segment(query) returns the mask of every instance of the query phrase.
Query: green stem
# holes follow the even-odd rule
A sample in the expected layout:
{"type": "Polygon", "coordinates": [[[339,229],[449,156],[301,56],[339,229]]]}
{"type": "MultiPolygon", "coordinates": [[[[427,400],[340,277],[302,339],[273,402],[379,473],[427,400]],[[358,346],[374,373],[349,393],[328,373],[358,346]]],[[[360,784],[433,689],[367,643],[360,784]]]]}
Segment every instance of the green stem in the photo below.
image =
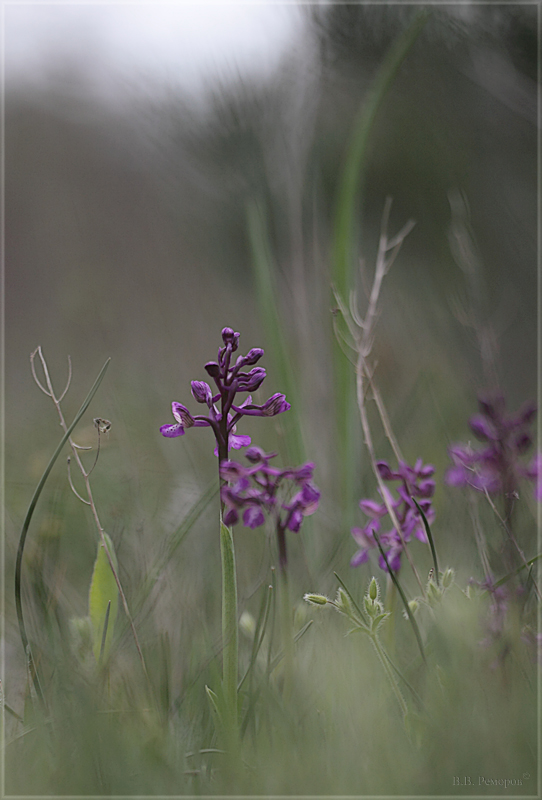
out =
{"type": "Polygon", "coordinates": [[[229,723],[233,736],[237,735],[238,724],[237,703],[238,668],[238,635],[237,612],[237,590],[234,546],[232,529],[227,527],[220,519],[220,533],[222,568],[222,628],[223,650],[223,688],[229,723]]]}
{"type": "Polygon", "coordinates": [[[395,615],[397,603],[397,588],[388,574],[385,608],[390,612],[390,616],[387,622],[386,635],[387,646],[392,655],[394,654],[394,639],[395,619],[395,615]]]}
{"type": "Polygon", "coordinates": [[[408,709],[397,682],[395,676],[392,671],[387,658],[382,648],[377,634],[372,634],[370,638],[376,651],[380,661],[399,704],[404,717],[408,714],[408,709]]]}
{"type": "Polygon", "coordinates": [[[280,571],[279,577],[281,613],[281,623],[282,643],[284,655],[284,679],[283,694],[286,701],[290,698],[292,689],[294,652],[293,624],[291,611],[287,570],[285,568],[280,571]]]}

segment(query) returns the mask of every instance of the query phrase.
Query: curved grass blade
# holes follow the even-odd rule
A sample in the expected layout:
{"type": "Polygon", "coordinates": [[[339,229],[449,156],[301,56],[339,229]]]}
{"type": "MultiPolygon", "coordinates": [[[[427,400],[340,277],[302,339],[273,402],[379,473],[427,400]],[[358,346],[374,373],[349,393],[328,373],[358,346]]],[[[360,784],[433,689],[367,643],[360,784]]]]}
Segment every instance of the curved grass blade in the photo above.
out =
{"type": "Polygon", "coordinates": [[[276,287],[273,264],[263,211],[255,201],[247,205],[247,224],[252,253],[257,296],[266,339],[270,343],[272,359],[280,382],[280,391],[284,392],[292,407],[286,418],[281,421],[287,432],[285,443],[288,448],[288,457],[297,463],[304,460],[305,452],[299,415],[300,405],[291,354],[284,337],[284,325],[279,311],[278,294],[276,287]]]}
{"type": "Polygon", "coordinates": [[[493,588],[499,587],[510,580],[513,577],[528,567],[531,567],[538,560],[542,558],[542,553],[541,553],[526,562],[526,564],[523,564],[515,570],[509,573],[499,580],[493,584],[493,588]]]}
{"type": "MultiPolygon", "coordinates": [[[[296,644],[313,624],[315,620],[309,620],[297,633],[294,637],[293,641],[296,644]]],[[[284,657],[284,651],[282,648],[277,654],[272,661],[271,666],[270,673],[277,667],[280,662],[284,657]]]]}
{"type": "Polygon", "coordinates": [[[271,604],[270,600],[273,587],[269,586],[267,591],[262,599],[262,601],[255,630],[251,656],[249,664],[245,673],[238,685],[238,692],[239,692],[256,661],[259,652],[263,643],[271,604]]]}
{"type": "Polygon", "coordinates": [[[356,195],[359,193],[362,181],[362,169],[368,142],[377,114],[388,91],[402,63],[427,21],[431,12],[426,9],[420,9],[414,14],[410,24],[404,32],[393,44],[383,61],[368,97],[364,98],[357,116],[340,183],[335,216],[334,253],[334,270],[332,283],[343,299],[348,299],[348,293],[351,286],[351,274],[353,262],[354,227],[356,195]]]}
{"type": "Polygon", "coordinates": [[[432,534],[428,521],[425,514],[420,506],[414,497],[411,497],[417,508],[422,518],[423,522],[429,542],[434,564],[434,569],[436,580],[437,586],[440,586],[439,571],[436,551],[432,534]]]}
{"type": "MultiPolygon", "coordinates": [[[[29,652],[29,643],[24,620],[21,595],[21,578],[23,553],[30,523],[36,506],[47,479],[58,457],[73,431],[90,404],[102,381],[111,359],[108,358],[74,419],[63,436],[48,464],[35,490],[27,511],[19,539],[16,561],[15,574],[15,601],[20,635],[25,653],[29,652]]],[[[43,705],[45,705],[44,699],[33,658],[29,654],[30,664],[30,673],[38,696],[43,705]]]]}
{"type": "Polygon", "coordinates": [[[426,662],[426,659],[420,632],[416,621],[413,615],[403,590],[394,572],[391,568],[376,532],[373,532],[374,537],[380,552],[388,570],[390,576],[399,593],[405,608],[408,617],[413,629],[423,661],[426,662]]]}

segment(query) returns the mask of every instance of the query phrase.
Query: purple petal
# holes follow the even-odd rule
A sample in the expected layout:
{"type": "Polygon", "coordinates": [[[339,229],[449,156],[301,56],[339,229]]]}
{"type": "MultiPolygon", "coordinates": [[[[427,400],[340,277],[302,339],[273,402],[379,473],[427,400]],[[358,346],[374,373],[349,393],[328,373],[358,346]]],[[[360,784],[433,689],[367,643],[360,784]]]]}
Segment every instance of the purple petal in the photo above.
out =
{"type": "Polygon", "coordinates": [[[238,518],[238,513],[235,507],[229,507],[223,517],[223,521],[224,525],[229,526],[235,525],[238,521],[239,517],[238,518]]]}
{"type": "Polygon", "coordinates": [[[426,478],[432,476],[435,472],[435,468],[434,466],[430,464],[425,464],[427,465],[423,466],[419,472],[420,477],[422,477],[426,478]]]}
{"type": "Polygon", "coordinates": [[[358,545],[363,549],[375,548],[376,544],[373,531],[379,531],[380,523],[378,520],[373,520],[367,524],[364,528],[355,527],[351,529],[351,534],[358,545]]]}
{"type": "Polygon", "coordinates": [[[468,472],[466,468],[458,465],[448,468],[444,477],[445,483],[451,486],[460,487],[467,485],[468,481],[468,472]]]}
{"type": "Polygon", "coordinates": [[[262,384],[266,377],[266,369],[259,367],[255,367],[250,372],[245,375],[241,375],[237,377],[239,391],[256,391],[262,384]]]}
{"type": "Polygon", "coordinates": [[[536,403],[532,402],[527,402],[520,410],[518,414],[518,420],[519,424],[530,424],[534,419],[536,415],[537,411],[537,407],[536,403]]]}
{"type": "Polygon", "coordinates": [[[217,362],[207,362],[204,367],[205,369],[212,378],[218,378],[220,374],[220,368],[217,362]]]}
{"type": "Polygon", "coordinates": [[[193,417],[187,408],[183,405],[177,402],[172,402],[172,411],[173,415],[177,422],[181,424],[184,428],[188,428],[194,426],[195,422],[193,417]]]}
{"type": "Polygon", "coordinates": [[[495,396],[487,395],[480,395],[478,399],[479,407],[482,413],[491,419],[495,420],[503,414],[505,407],[505,401],[504,396],[500,394],[493,395],[495,396]]]}
{"type": "Polygon", "coordinates": [[[527,451],[532,443],[532,437],[527,433],[525,432],[518,435],[515,440],[515,448],[518,453],[523,453],[527,451]]]}
{"type": "Polygon", "coordinates": [[[387,462],[382,460],[377,462],[376,465],[381,476],[383,480],[392,480],[397,477],[397,473],[393,473],[390,468],[387,462]]]}
{"type": "Polygon", "coordinates": [[[244,511],[243,518],[243,524],[247,527],[253,529],[262,525],[265,521],[265,517],[262,509],[258,506],[251,505],[244,511]]]}
{"type": "MultiPolygon", "coordinates": [[[[295,480],[300,482],[311,479],[313,475],[314,467],[314,463],[308,461],[307,463],[291,471],[292,476],[295,480]]],[[[284,469],[284,473],[285,477],[289,471],[284,469]]]]}
{"type": "Polygon", "coordinates": [[[469,425],[475,436],[479,439],[483,441],[495,440],[497,436],[494,426],[487,420],[487,418],[481,415],[474,415],[469,421],[469,425]]]}
{"type": "Polygon", "coordinates": [[[247,354],[245,363],[251,365],[256,363],[264,354],[264,350],[260,348],[252,348],[247,354]]]}
{"type": "Polygon", "coordinates": [[[240,336],[239,332],[234,332],[232,328],[228,327],[223,328],[221,335],[225,346],[226,345],[230,344],[232,348],[232,352],[235,352],[238,348],[238,343],[240,336]]]}
{"type": "MultiPolygon", "coordinates": [[[[390,567],[393,572],[399,572],[401,565],[401,555],[402,549],[399,545],[399,547],[393,547],[386,552],[386,558],[388,563],[390,567]]],[[[386,563],[382,555],[380,555],[379,560],[379,567],[388,573],[388,569],[386,563]]]]}
{"type": "Polygon", "coordinates": [[[200,403],[206,403],[210,407],[212,404],[212,392],[210,386],[206,382],[202,381],[191,381],[191,388],[192,394],[196,401],[200,403]]]}
{"type": "Polygon", "coordinates": [[[436,485],[434,480],[428,479],[420,482],[417,488],[418,489],[417,493],[419,497],[429,498],[433,496],[435,491],[436,485]]]}
{"type": "Polygon", "coordinates": [[[244,474],[245,468],[241,465],[234,461],[224,460],[220,465],[220,475],[223,480],[230,481],[238,480],[237,479],[244,474]]]}
{"type": "Polygon", "coordinates": [[[304,516],[313,514],[316,510],[318,506],[320,497],[320,492],[316,486],[310,482],[304,484],[301,493],[301,498],[303,506],[304,506],[303,511],[304,516]]]}
{"type": "Polygon", "coordinates": [[[292,407],[286,400],[283,394],[277,393],[267,400],[261,407],[250,403],[244,403],[240,406],[232,405],[232,409],[236,412],[244,415],[261,416],[273,416],[288,410],[292,407]]]}
{"type": "Polygon", "coordinates": [[[462,465],[460,466],[470,465],[474,459],[474,454],[471,448],[464,444],[459,443],[449,446],[448,451],[450,456],[455,465],[462,465]]]}
{"type": "Polygon", "coordinates": [[[267,400],[261,408],[263,416],[273,416],[291,409],[291,405],[286,400],[285,395],[278,393],[267,400]]]}
{"type": "Polygon", "coordinates": [[[177,424],[166,425],[160,426],[160,431],[163,436],[170,438],[172,438],[184,435],[185,431],[181,423],[175,423],[177,424]]]}
{"type": "Polygon", "coordinates": [[[287,528],[292,531],[296,533],[300,530],[302,524],[303,518],[303,512],[299,509],[295,509],[291,514],[287,524],[287,528]]]}
{"type": "Polygon", "coordinates": [[[359,550],[352,558],[350,562],[350,567],[356,567],[362,564],[367,562],[369,558],[368,550],[359,550]]]}
{"type": "Polygon", "coordinates": [[[371,499],[362,499],[359,503],[360,509],[368,516],[373,519],[380,517],[387,513],[385,505],[377,502],[371,499]]]}
{"type": "Polygon", "coordinates": [[[232,433],[229,437],[229,448],[238,449],[250,445],[251,441],[251,437],[248,435],[236,435],[232,433]]]}
{"type": "Polygon", "coordinates": [[[261,448],[256,446],[252,446],[246,451],[245,456],[249,462],[254,464],[263,462],[271,456],[266,456],[265,452],[261,448]]]}

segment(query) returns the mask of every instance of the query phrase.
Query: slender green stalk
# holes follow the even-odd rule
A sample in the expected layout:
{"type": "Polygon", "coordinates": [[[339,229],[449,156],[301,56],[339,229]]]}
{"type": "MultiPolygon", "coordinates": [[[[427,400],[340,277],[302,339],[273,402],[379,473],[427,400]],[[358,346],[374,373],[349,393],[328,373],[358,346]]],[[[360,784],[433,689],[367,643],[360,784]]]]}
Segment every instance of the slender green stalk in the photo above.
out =
{"type": "Polygon", "coordinates": [[[237,592],[234,545],[232,530],[225,525],[220,519],[220,533],[222,568],[222,626],[223,648],[223,691],[227,710],[229,726],[235,737],[237,733],[237,696],[238,674],[238,635],[237,612],[237,592]]]}
{"type": "Polygon", "coordinates": [[[439,571],[437,556],[431,529],[425,514],[421,507],[414,497],[410,498],[413,500],[422,518],[424,526],[429,542],[433,560],[435,576],[437,587],[440,584],[439,571]]]}
{"type": "Polygon", "coordinates": [[[286,418],[280,421],[287,433],[284,443],[287,451],[288,458],[297,463],[305,459],[305,449],[303,441],[301,419],[298,411],[302,406],[299,400],[298,386],[294,376],[294,368],[291,349],[287,343],[284,332],[284,323],[280,310],[279,293],[276,285],[275,270],[263,211],[257,203],[252,202],[247,205],[247,222],[249,238],[252,250],[252,263],[261,319],[266,337],[270,347],[272,362],[278,376],[282,389],[292,404],[292,408],[286,418]]]}
{"type": "Polygon", "coordinates": [[[387,657],[381,645],[377,634],[375,633],[370,636],[373,645],[376,651],[382,666],[403,713],[403,717],[407,715],[408,709],[394,674],[391,668],[387,657]]]}
{"type": "Polygon", "coordinates": [[[411,624],[424,662],[426,661],[423,645],[419,628],[410,608],[409,604],[402,588],[396,575],[390,566],[377,534],[374,532],[374,537],[380,552],[385,563],[389,574],[400,595],[408,617],[411,624]]]}
{"type": "Polygon", "coordinates": [[[294,652],[293,623],[291,611],[287,569],[281,569],[279,576],[281,615],[281,624],[282,644],[284,655],[284,676],[283,695],[286,701],[290,698],[292,689],[294,652]]]}

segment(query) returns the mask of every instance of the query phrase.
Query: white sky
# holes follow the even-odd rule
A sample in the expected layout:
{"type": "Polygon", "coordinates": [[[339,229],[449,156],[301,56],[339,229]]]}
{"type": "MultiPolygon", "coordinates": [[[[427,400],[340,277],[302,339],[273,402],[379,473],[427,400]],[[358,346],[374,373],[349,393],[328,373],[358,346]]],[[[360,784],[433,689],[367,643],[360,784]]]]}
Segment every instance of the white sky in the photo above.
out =
{"type": "Polygon", "coordinates": [[[294,48],[303,23],[301,7],[293,3],[267,3],[261,2],[235,3],[223,2],[129,3],[96,3],[48,4],[4,3],[5,69],[7,85],[18,79],[39,81],[54,71],[57,64],[68,63],[71,68],[89,73],[96,85],[110,91],[118,79],[142,77],[148,79],[162,78],[190,89],[196,89],[214,76],[247,71],[254,75],[266,74],[276,64],[284,50],[294,48]]]}

